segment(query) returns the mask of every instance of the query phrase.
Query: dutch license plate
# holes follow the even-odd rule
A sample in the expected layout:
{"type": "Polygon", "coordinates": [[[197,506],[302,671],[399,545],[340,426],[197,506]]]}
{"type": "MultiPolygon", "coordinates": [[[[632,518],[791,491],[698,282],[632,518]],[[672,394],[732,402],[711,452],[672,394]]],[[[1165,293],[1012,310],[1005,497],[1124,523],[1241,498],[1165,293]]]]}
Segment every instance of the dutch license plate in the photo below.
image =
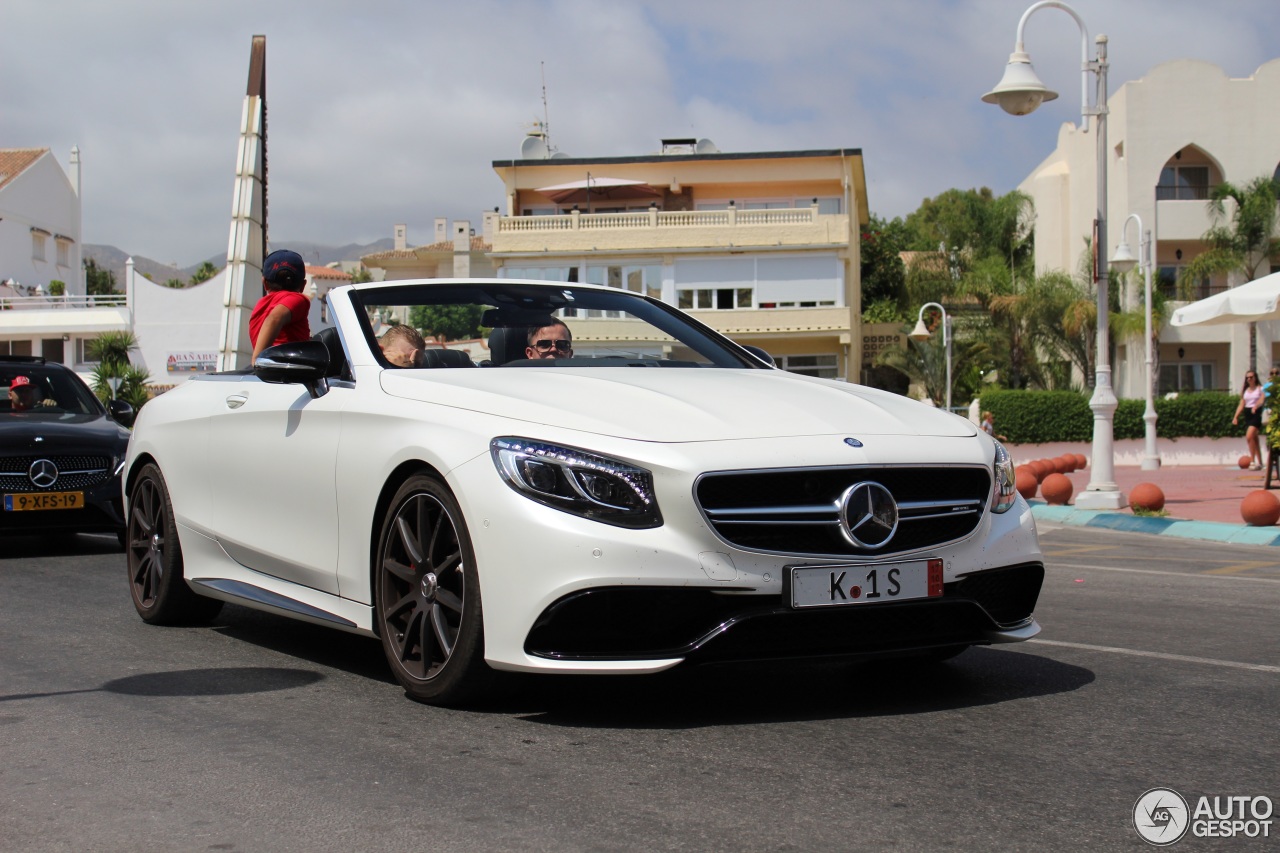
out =
{"type": "Polygon", "coordinates": [[[56,492],[25,494],[4,494],[4,511],[53,510],[78,509],[84,507],[84,494],[81,490],[72,492],[56,492]]]}
{"type": "Polygon", "coordinates": [[[804,567],[789,567],[790,576],[791,606],[797,608],[828,607],[892,602],[941,596],[943,592],[943,561],[938,559],[892,563],[804,567]]]}

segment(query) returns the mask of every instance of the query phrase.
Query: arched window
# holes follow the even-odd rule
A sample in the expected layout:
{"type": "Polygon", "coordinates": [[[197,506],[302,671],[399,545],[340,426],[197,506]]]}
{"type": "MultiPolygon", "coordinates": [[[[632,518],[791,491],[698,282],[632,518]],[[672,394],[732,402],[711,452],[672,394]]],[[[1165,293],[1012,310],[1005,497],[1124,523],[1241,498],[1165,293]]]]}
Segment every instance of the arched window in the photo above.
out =
{"type": "Polygon", "coordinates": [[[1207,200],[1214,186],[1221,182],[1221,173],[1214,161],[1201,149],[1193,145],[1189,145],[1175,153],[1162,168],[1156,191],[1156,200],[1207,200]]]}

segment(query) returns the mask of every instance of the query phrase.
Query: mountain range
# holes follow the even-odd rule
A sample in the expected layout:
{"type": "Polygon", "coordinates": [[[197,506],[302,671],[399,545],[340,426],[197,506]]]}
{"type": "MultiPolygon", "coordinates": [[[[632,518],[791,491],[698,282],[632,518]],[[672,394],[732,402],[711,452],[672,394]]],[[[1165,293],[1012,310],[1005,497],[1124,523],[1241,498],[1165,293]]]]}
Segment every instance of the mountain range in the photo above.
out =
{"type": "MultiPolygon", "coordinates": [[[[296,242],[284,242],[271,241],[278,247],[286,247],[298,252],[308,265],[321,266],[344,261],[358,263],[363,255],[393,249],[394,243],[393,238],[384,238],[372,243],[332,246],[300,241],[296,242]]],[[[163,283],[171,279],[178,279],[186,283],[205,261],[220,270],[227,264],[225,254],[216,254],[203,261],[181,268],[138,255],[132,255],[136,271],[157,283],[163,283]]],[[[122,287],[126,262],[130,254],[112,245],[85,244],[83,253],[85,261],[92,259],[99,267],[112,271],[118,286],[122,287]]]]}

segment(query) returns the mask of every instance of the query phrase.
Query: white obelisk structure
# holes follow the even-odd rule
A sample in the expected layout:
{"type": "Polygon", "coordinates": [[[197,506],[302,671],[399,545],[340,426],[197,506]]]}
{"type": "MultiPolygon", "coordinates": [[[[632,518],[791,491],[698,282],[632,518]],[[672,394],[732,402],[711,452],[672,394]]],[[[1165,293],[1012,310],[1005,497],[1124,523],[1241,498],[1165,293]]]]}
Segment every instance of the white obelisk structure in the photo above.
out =
{"type": "Polygon", "coordinates": [[[243,106],[240,136],[238,146],[232,216],[227,257],[227,272],[219,344],[218,369],[226,371],[248,367],[252,351],[248,330],[248,322],[253,306],[262,294],[262,267],[266,244],[267,224],[267,117],[265,85],[265,35],[254,35],[252,41],[247,91],[243,106]]]}

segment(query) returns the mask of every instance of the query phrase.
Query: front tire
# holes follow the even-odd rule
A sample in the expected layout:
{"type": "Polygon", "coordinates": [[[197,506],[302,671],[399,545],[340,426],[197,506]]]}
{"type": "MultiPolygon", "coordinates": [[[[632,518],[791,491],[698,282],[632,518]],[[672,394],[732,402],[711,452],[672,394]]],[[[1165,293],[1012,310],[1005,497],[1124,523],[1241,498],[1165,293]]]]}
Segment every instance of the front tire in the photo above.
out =
{"type": "Polygon", "coordinates": [[[491,687],[495,674],[485,665],[481,599],[474,553],[460,508],[448,488],[437,477],[421,474],[412,476],[397,490],[384,516],[374,569],[377,623],[386,656],[395,677],[412,699],[433,704],[456,704],[475,699],[491,687]]]}
{"type": "Polygon", "coordinates": [[[221,601],[200,596],[193,592],[184,580],[184,565],[171,502],[163,476],[157,466],[149,464],[143,468],[130,491],[129,514],[125,535],[125,544],[132,602],[140,617],[149,624],[198,624],[210,622],[223,607],[221,601]]]}

